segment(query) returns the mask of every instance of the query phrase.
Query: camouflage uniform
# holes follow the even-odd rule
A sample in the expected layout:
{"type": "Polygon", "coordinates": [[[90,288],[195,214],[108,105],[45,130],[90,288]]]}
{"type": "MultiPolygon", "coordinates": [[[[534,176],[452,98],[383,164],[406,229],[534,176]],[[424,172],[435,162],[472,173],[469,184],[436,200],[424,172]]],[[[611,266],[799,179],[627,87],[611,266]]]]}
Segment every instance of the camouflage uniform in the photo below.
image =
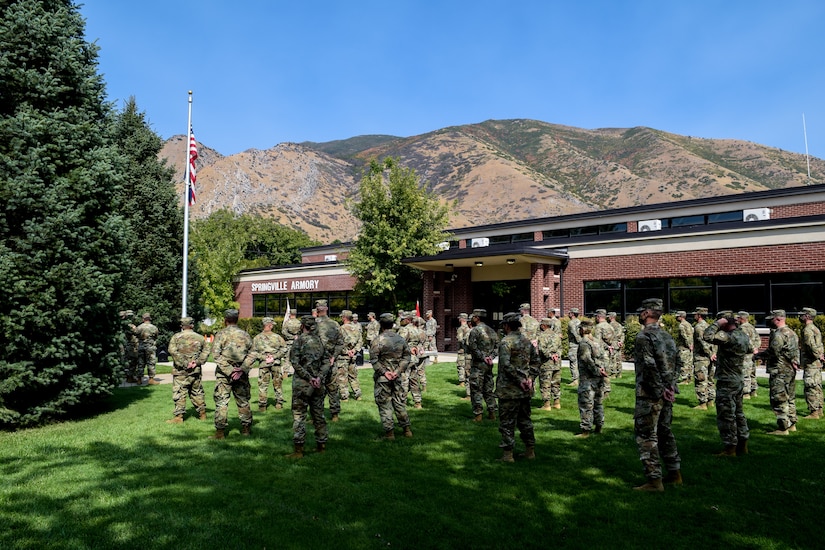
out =
{"type": "Polygon", "coordinates": [[[367,347],[370,348],[373,341],[378,335],[380,331],[380,326],[378,322],[375,318],[374,314],[371,314],[371,319],[368,323],[366,329],[366,339],[367,347]]]}
{"type": "MultiPolygon", "coordinates": [[[[579,327],[580,321],[577,316],[571,316],[567,326],[568,346],[568,357],[571,376],[571,384],[575,385],[579,381],[578,356],[578,343],[581,337],[579,333],[579,327]]],[[[578,315],[578,309],[572,307],[571,312],[578,315]]]]}
{"type": "MultiPolygon", "coordinates": [[[[401,376],[409,366],[411,358],[410,349],[405,340],[392,329],[385,329],[373,340],[370,350],[371,363],[374,370],[374,394],[384,432],[388,434],[393,432],[394,428],[393,411],[401,428],[409,428],[410,420],[406,410],[406,400],[401,384],[401,376]],[[399,377],[392,380],[387,379],[385,375],[388,371],[394,372],[399,377]]],[[[391,322],[392,316],[388,314],[382,314],[387,315],[391,322]]]]}
{"type": "Polygon", "coordinates": [[[324,445],[328,439],[328,431],[324,411],[325,389],[323,381],[329,378],[331,367],[326,351],[320,338],[316,333],[315,319],[310,316],[304,316],[303,321],[311,331],[302,333],[295,341],[290,351],[290,361],[294,369],[292,381],[293,442],[297,447],[304,445],[306,434],[306,421],[308,409],[315,431],[315,440],[319,446],[324,445]],[[322,385],[318,388],[314,388],[309,381],[314,378],[318,378],[322,385]]]}
{"type": "Polygon", "coordinates": [[[685,318],[686,312],[679,312],[681,318],[678,328],[678,335],[676,342],[678,354],[679,382],[690,382],[693,375],[693,358],[694,336],[694,329],[685,318]]]}
{"type": "Polygon", "coordinates": [[[249,429],[253,420],[250,407],[251,387],[248,374],[250,369],[253,357],[250,353],[252,346],[252,340],[248,333],[234,324],[230,324],[215,335],[212,350],[212,355],[216,365],[216,383],[214,392],[215,408],[215,426],[217,431],[225,430],[228,423],[227,413],[230,396],[234,396],[241,424],[244,429],[249,429]],[[243,372],[238,380],[234,380],[230,377],[235,369],[239,369],[243,372]]]}
{"type": "MultiPolygon", "coordinates": [[[[777,418],[778,431],[786,431],[797,423],[797,414],[795,402],[796,388],[795,372],[799,362],[799,341],[793,330],[786,326],[781,326],[772,332],[766,353],[767,359],[767,371],[769,376],[770,394],[770,404],[777,418]]],[[[776,315],[779,310],[775,310],[772,314],[776,315]]],[[[784,310],[780,316],[784,319],[784,310]]]]}
{"type": "Polygon", "coordinates": [[[715,389],[711,378],[712,374],[712,361],[716,354],[715,347],[703,339],[704,332],[709,326],[704,317],[694,325],[694,341],[693,356],[694,380],[696,395],[699,401],[699,406],[706,405],[715,400],[715,389]]]}
{"type": "MultiPolygon", "coordinates": [[[[534,379],[538,374],[539,361],[537,352],[531,341],[519,330],[511,330],[501,341],[498,347],[498,372],[496,380],[495,395],[498,399],[499,411],[499,430],[501,434],[500,448],[511,452],[515,444],[515,429],[518,428],[522,441],[529,450],[535,446],[534,428],[531,420],[531,409],[530,402],[533,391],[520,387],[524,381],[534,379]]],[[[518,319],[518,314],[510,314],[513,319],[518,319]]]]}
{"type": "Polygon", "coordinates": [[[614,378],[621,378],[623,357],[622,358],[625,334],[623,325],[616,320],[616,313],[612,312],[608,312],[608,316],[610,319],[609,323],[614,333],[614,347],[613,360],[610,367],[609,374],[614,378]]]}
{"type": "Polygon", "coordinates": [[[422,354],[426,345],[426,333],[412,323],[410,318],[406,317],[407,323],[401,325],[398,331],[398,335],[404,338],[411,352],[411,358],[409,366],[401,376],[402,386],[405,403],[408,394],[412,394],[413,402],[420,405],[422,401],[422,384],[420,370],[424,359],[422,354]]]}
{"type": "Polygon", "coordinates": [[[546,328],[542,329],[538,335],[537,348],[541,363],[538,376],[544,407],[549,407],[551,402],[560,408],[561,359],[562,343],[560,333],[553,330],[551,326],[548,318],[541,322],[546,328]]]}
{"type": "MultiPolygon", "coordinates": [[[[594,327],[592,332],[594,339],[600,343],[605,355],[604,360],[604,365],[606,372],[610,366],[615,360],[613,345],[615,338],[612,327],[606,320],[606,310],[597,310],[597,318],[600,319],[594,327]]],[[[612,390],[609,376],[600,383],[605,394],[609,394],[612,390]]]]}
{"type": "MultiPolygon", "coordinates": [[[[743,371],[744,377],[744,383],[743,390],[745,395],[749,396],[757,393],[758,387],[756,372],[756,364],[753,357],[761,345],[761,339],[754,326],[747,321],[748,315],[744,315],[744,321],[740,320],[740,329],[748,336],[751,347],[751,352],[744,357],[743,371]]],[[[741,314],[746,312],[740,312],[740,318],[741,314]]]]}
{"type": "Polygon", "coordinates": [[[552,331],[561,336],[562,332],[562,327],[561,322],[558,317],[554,316],[548,318],[550,322],[549,326],[552,331]]]}
{"type": "Polygon", "coordinates": [[[130,311],[124,311],[120,313],[121,317],[121,327],[124,339],[123,344],[122,360],[126,382],[138,382],[137,377],[138,345],[139,341],[134,331],[135,327],[132,323],[131,316],[134,314],[130,311]]]}
{"type": "Polygon", "coordinates": [[[284,372],[282,365],[284,358],[289,354],[289,349],[285,341],[279,334],[265,330],[254,337],[251,353],[253,357],[252,362],[258,362],[258,397],[259,411],[264,412],[268,404],[268,388],[271,381],[273,386],[276,408],[282,408],[284,401],[282,386],[284,372]]]}
{"type": "MultiPolygon", "coordinates": [[[[282,336],[283,336],[287,346],[290,350],[295,340],[301,335],[301,323],[299,319],[291,317],[285,320],[282,326],[282,336]]],[[[283,372],[283,376],[289,375],[293,369],[291,365],[290,355],[289,350],[285,355],[282,362],[283,372]]]]}
{"type": "MultiPolygon", "coordinates": [[[[327,360],[332,367],[334,360],[339,356],[343,347],[343,336],[337,323],[326,315],[327,308],[326,300],[317,300],[316,309],[321,308],[316,319],[316,330],[325,348],[327,360]]],[[[329,408],[333,421],[337,420],[341,410],[339,384],[336,369],[330,368],[324,382],[329,400],[329,408]]]]}
{"type": "MultiPolygon", "coordinates": [[[[580,416],[580,427],[583,433],[589,433],[595,428],[599,432],[604,423],[604,417],[603,396],[605,392],[605,383],[609,378],[602,375],[600,369],[606,371],[609,366],[609,355],[601,340],[595,336],[595,328],[593,334],[585,335],[581,338],[577,351],[580,377],[577,391],[580,416]]],[[[586,327],[587,323],[582,321],[581,326],[586,327]]]]}
{"type": "Polygon", "coordinates": [[[530,308],[530,304],[525,303],[520,305],[521,314],[520,321],[522,326],[520,331],[531,343],[537,341],[539,330],[539,322],[529,314],[530,308]]]}
{"type": "Polygon", "coordinates": [[[464,386],[469,397],[469,386],[467,378],[468,373],[465,367],[467,362],[468,356],[466,351],[467,343],[467,338],[470,332],[470,328],[467,322],[467,315],[463,313],[459,316],[460,322],[459,326],[456,330],[457,350],[456,366],[459,385],[464,386]]]}
{"type": "Polygon", "coordinates": [[[747,421],[743,411],[744,374],[743,365],[745,356],[752,355],[751,343],[746,333],[739,327],[731,331],[721,330],[719,324],[713,323],[703,333],[704,341],[717,345],[717,363],[715,377],[717,382],[716,391],[717,424],[722,441],[726,447],[734,447],[749,439],[749,431],[747,421]]]}
{"type": "Polygon", "coordinates": [[[150,383],[153,381],[156,373],[156,340],[159,332],[156,326],[147,319],[133,329],[138,340],[137,357],[137,369],[135,376],[138,382],[142,381],[144,370],[147,370],[150,383]]]}
{"type": "MultiPolygon", "coordinates": [[[[349,399],[351,386],[353,395],[356,400],[360,400],[362,394],[358,379],[356,363],[356,356],[361,346],[361,334],[358,325],[353,322],[345,322],[341,327],[341,332],[343,340],[343,347],[336,361],[336,365],[338,378],[338,384],[341,400],[345,401],[349,399]]],[[[342,316],[349,313],[348,311],[343,311],[342,316]]]]}
{"type": "MultiPolygon", "coordinates": [[[[432,316],[432,312],[430,310],[425,314],[429,317],[424,324],[424,328],[426,339],[425,351],[431,352],[434,358],[432,362],[437,362],[438,349],[437,346],[437,339],[438,323],[432,316]]],[[[426,374],[425,367],[430,364],[431,361],[429,356],[420,364],[422,388],[426,390],[426,374]]]]}
{"type": "MultiPolygon", "coordinates": [[[[821,358],[825,351],[820,331],[813,322],[807,322],[803,329],[800,350],[801,367],[803,371],[804,392],[810,415],[815,418],[821,416],[823,405],[822,378],[821,372],[822,366],[821,358]]],[[[812,320],[816,315],[816,311],[805,307],[804,311],[812,320]]]]}
{"type": "MultiPolygon", "coordinates": [[[[634,350],[636,379],[636,400],[634,416],[634,427],[638,449],[646,477],[650,480],[662,479],[662,464],[669,471],[680,471],[680,459],[675,438],[671,430],[673,403],[664,398],[664,391],[670,389],[677,391],[678,375],[676,368],[677,349],[673,339],[656,321],[645,326],[636,337],[634,350]]],[[[661,300],[658,307],[661,312],[661,300]]]]}
{"type": "Polygon", "coordinates": [[[173,388],[174,416],[182,418],[185,414],[186,398],[188,394],[200,417],[205,418],[206,411],[205,400],[205,395],[202,383],[202,366],[207,360],[209,353],[209,349],[203,336],[193,331],[191,327],[191,319],[183,319],[190,321],[183,324],[187,327],[171,337],[168,347],[168,352],[173,364],[173,388]],[[190,363],[196,363],[190,370],[190,363]]]}
{"type": "Polygon", "coordinates": [[[484,403],[486,402],[489,415],[494,415],[497,407],[494,394],[493,367],[485,362],[485,357],[496,358],[499,338],[495,331],[488,326],[479,318],[478,324],[473,327],[469,333],[467,349],[471,357],[470,382],[472,408],[475,416],[480,417],[483,413],[484,403]]]}

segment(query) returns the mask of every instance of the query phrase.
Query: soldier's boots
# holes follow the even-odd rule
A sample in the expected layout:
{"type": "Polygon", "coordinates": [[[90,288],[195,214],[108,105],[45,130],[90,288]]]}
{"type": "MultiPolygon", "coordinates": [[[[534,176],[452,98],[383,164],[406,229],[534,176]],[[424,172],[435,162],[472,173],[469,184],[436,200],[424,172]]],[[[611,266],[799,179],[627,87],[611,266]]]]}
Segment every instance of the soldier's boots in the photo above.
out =
{"type": "Polygon", "coordinates": [[[707,403],[700,403],[700,404],[692,408],[695,410],[708,410],[708,406],[707,403]]]}
{"type": "Polygon", "coordinates": [[[743,394],[743,399],[747,399],[747,400],[751,399],[751,394],[747,393],[749,394],[743,394]]]}
{"type": "Polygon", "coordinates": [[[739,439],[736,448],[736,452],[737,456],[740,456],[748,454],[748,439],[739,439]]]}
{"type": "Polygon", "coordinates": [[[473,419],[474,422],[479,422],[479,423],[483,421],[483,416],[480,412],[479,414],[476,414],[473,419]]]}
{"type": "Polygon", "coordinates": [[[796,432],[797,430],[796,424],[792,424],[788,429],[788,432],[796,432]]]}
{"type": "Polygon", "coordinates": [[[166,420],[166,423],[173,424],[182,424],[183,422],[183,417],[181,416],[175,416],[171,419],[166,420]]]}
{"type": "Polygon", "coordinates": [[[148,380],[147,385],[158,385],[161,383],[158,381],[153,377],[149,377],[148,380]]]}
{"type": "Polygon", "coordinates": [[[553,403],[553,408],[556,409],[561,409],[560,401],[559,399],[555,399],[553,403]]]}
{"type": "Polygon", "coordinates": [[[460,400],[465,401],[470,401],[471,399],[472,398],[468,395],[465,396],[460,398],[460,400]]]}
{"type": "Polygon", "coordinates": [[[404,437],[410,438],[413,437],[413,434],[410,427],[408,426],[404,428],[404,434],[403,432],[404,437]]]}
{"type": "Polygon", "coordinates": [[[488,413],[487,418],[490,420],[496,420],[496,412],[491,410],[488,410],[488,413]]]}
{"type": "Polygon", "coordinates": [[[822,409],[818,409],[818,410],[812,412],[808,415],[803,418],[807,419],[819,419],[823,417],[823,413],[822,409]]]}
{"type": "Polygon", "coordinates": [[[338,422],[339,420],[339,415],[337,414],[333,414],[331,418],[331,422],[338,422]]]}
{"type": "Polygon", "coordinates": [[[421,402],[417,402],[414,404],[414,408],[417,409],[422,409],[423,407],[421,402]]]}
{"type": "Polygon", "coordinates": [[[302,442],[301,444],[295,443],[294,446],[294,452],[290,454],[286,455],[286,458],[295,459],[300,459],[304,457],[304,445],[302,442]]]}
{"type": "Polygon", "coordinates": [[[280,410],[283,409],[283,404],[281,403],[276,403],[275,408],[276,410],[280,410]]]}
{"type": "Polygon", "coordinates": [[[710,408],[714,407],[715,405],[715,404],[714,400],[709,400],[707,403],[707,407],[710,408]]]}
{"type": "Polygon", "coordinates": [[[221,440],[225,439],[225,430],[223,429],[216,429],[215,433],[213,435],[209,436],[209,439],[217,440],[221,440]]]}
{"type": "Polygon", "coordinates": [[[756,398],[757,396],[757,391],[752,391],[750,394],[751,398],[756,398]]]}
{"type": "Polygon", "coordinates": [[[594,433],[599,434],[601,434],[603,429],[603,425],[596,425],[594,431],[594,433]]]}
{"type": "Polygon", "coordinates": [[[207,415],[205,411],[203,411],[199,413],[199,420],[203,421],[207,420],[207,415]]]}
{"type": "Polygon", "coordinates": [[[737,445],[726,445],[722,451],[714,454],[714,456],[721,457],[733,457],[737,456],[737,445]]]}
{"type": "Polygon", "coordinates": [[[665,484],[678,485],[682,485],[683,483],[682,475],[680,470],[668,470],[667,475],[661,480],[665,484]]]}
{"type": "Polygon", "coordinates": [[[535,450],[534,446],[527,446],[524,455],[525,459],[532,460],[536,458],[535,454],[535,450]]]}
{"type": "Polygon", "coordinates": [[[553,407],[550,401],[544,401],[543,405],[541,408],[541,410],[543,410],[547,411],[552,410],[553,407]]]}
{"type": "Polygon", "coordinates": [[[241,429],[241,435],[246,436],[252,435],[251,434],[251,426],[249,425],[243,425],[241,429]]]}
{"type": "Polygon", "coordinates": [[[258,412],[261,413],[265,413],[267,408],[266,405],[259,405],[258,412]]]}
{"type": "Polygon", "coordinates": [[[317,453],[325,453],[326,447],[326,443],[317,443],[316,445],[316,449],[317,453]]]}
{"type": "Polygon", "coordinates": [[[390,441],[395,440],[394,430],[390,430],[388,431],[384,431],[386,432],[382,435],[381,439],[390,441]]]}
{"type": "Polygon", "coordinates": [[[590,431],[588,430],[583,430],[582,432],[575,435],[574,437],[582,439],[585,439],[589,437],[590,435],[590,431]]]}
{"type": "Polygon", "coordinates": [[[650,479],[644,484],[633,488],[637,491],[650,492],[664,492],[664,487],[663,482],[661,478],[655,479],[650,479]]]}
{"type": "Polygon", "coordinates": [[[458,386],[462,388],[464,388],[466,385],[464,381],[460,381],[462,382],[459,382],[458,386]]]}
{"type": "Polygon", "coordinates": [[[502,456],[498,460],[502,462],[511,463],[515,462],[515,460],[513,456],[513,451],[511,450],[504,450],[502,456]]]}
{"type": "Polygon", "coordinates": [[[576,380],[572,380],[571,382],[567,384],[567,386],[572,387],[578,387],[579,385],[579,381],[577,378],[576,380]]]}
{"type": "Polygon", "coordinates": [[[776,430],[768,432],[767,431],[767,435],[785,436],[789,435],[789,431],[788,430],[776,429],[776,430]]]}

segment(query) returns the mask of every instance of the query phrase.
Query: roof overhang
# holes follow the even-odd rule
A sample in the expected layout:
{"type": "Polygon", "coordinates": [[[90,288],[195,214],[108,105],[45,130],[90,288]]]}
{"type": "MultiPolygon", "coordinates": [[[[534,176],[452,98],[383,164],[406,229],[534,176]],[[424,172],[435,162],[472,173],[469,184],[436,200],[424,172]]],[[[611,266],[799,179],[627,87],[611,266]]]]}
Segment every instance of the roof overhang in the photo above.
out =
{"type": "Polygon", "coordinates": [[[524,244],[507,244],[475,248],[451,249],[432,256],[415,257],[402,260],[403,264],[425,271],[436,271],[449,272],[458,267],[476,267],[478,262],[482,262],[484,266],[523,264],[541,264],[556,265],[565,264],[568,259],[567,249],[557,248],[541,248],[524,244]]]}

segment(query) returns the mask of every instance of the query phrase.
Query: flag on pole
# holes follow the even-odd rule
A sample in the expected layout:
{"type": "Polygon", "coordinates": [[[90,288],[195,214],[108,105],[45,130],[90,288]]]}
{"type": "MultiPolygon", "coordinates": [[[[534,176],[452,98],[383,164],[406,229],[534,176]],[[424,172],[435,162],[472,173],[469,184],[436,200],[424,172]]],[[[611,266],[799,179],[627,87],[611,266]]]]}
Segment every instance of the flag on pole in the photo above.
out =
{"type": "Polygon", "coordinates": [[[190,206],[194,205],[196,201],[195,191],[196,177],[196,171],[195,162],[198,157],[197,147],[196,142],[192,128],[190,126],[189,139],[189,183],[188,181],[189,189],[188,197],[190,206]]]}
{"type": "Polygon", "coordinates": [[[291,311],[290,308],[290,306],[288,298],[287,297],[286,314],[285,312],[284,322],[285,322],[289,319],[291,311]]]}
{"type": "Polygon", "coordinates": [[[419,302],[417,299],[415,308],[416,314],[417,317],[421,317],[419,302]]]}

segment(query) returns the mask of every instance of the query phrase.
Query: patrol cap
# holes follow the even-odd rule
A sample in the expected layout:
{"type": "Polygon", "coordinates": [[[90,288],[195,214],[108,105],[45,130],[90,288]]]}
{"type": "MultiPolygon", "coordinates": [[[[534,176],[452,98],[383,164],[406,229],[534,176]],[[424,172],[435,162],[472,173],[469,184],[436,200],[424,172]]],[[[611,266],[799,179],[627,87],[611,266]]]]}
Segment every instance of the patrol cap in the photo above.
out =
{"type": "Polygon", "coordinates": [[[617,315],[617,313],[613,311],[609,311],[607,314],[608,317],[616,317],[617,315]]]}
{"type": "Polygon", "coordinates": [[[552,323],[552,319],[548,317],[547,317],[540,319],[540,324],[546,325],[550,325],[552,323]]]}
{"type": "Polygon", "coordinates": [[[306,327],[311,330],[315,329],[316,325],[316,318],[311,315],[303,315],[300,320],[302,326],[306,327]]]}
{"type": "Polygon", "coordinates": [[[530,310],[531,308],[530,304],[528,303],[522,303],[519,307],[520,310],[530,310]]]}
{"type": "Polygon", "coordinates": [[[595,323],[592,319],[591,319],[586,318],[581,320],[580,325],[580,326],[585,327],[593,327],[595,323]]]}
{"type": "Polygon", "coordinates": [[[487,316],[487,312],[486,309],[482,309],[480,308],[478,309],[474,309],[471,315],[473,317],[485,318],[487,316]]]}
{"type": "Polygon", "coordinates": [[[460,313],[458,317],[460,319],[468,319],[468,314],[466,313],[460,313]]]}
{"type": "Polygon", "coordinates": [[[687,315],[686,311],[682,310],[680,310],[675,313],[675,315],[678,317],[686,317],[687,315]]]}
{"type": "Polygon", "coordinates": [[[808,315],[812,317],[814,317],[817,315],[817,311],[813,308],[806,307],[801,310],[803,314],[808,315]]]}
{"type": "Polygon", "coordinates": [[[740,322],[738,317],[732,314],[732,312],[731,311],[731,315],[725,317],[726,321],[728,325],[734,325],[739,326],[740,322]]]}
{"type": "Polygon", "coordinates": [[[509,312],[504,315],[502,321],[506,323],[512,323],[517,322],[520,324],[521,315],[519,313],[513,312],[509,312]]]}
{"type": "Polygon", "coordinates": [[[130,317],[134,315],[134,311],[132,310],[126,310],[125,315],[128,317],[130,317]]]}
{"type": "Polygon", "coordinates": [[[262,324],[265,325],[270,324],[270,325],[274,324],[274,322],[273,318],[269,317],[264,317],[262,320],[262,324]]]}
{"type": "Polygon", "coordinates": [[[369,312],[368,313],[368,317],[376,318],[376,313],[371,311],[369,312]]]}
{"type": "Polygon", "coordinates": [[[380,313],[379,321],[383,322],[387,322],[391,323],[395,321],[395,316],[391,313],[382,313],[381,315],[380,313]]]}
{"type": "Polygon", "coordinates": [[[730,318],[733,317],[733,312],[730,310],[725,310],[718,312],[716,315],[716,319],[726,318],[730,318]]]}
{"type": "Polygon", "coordinates": [[[351,310],[342,310],[341,313],[341,317],[344,317],[351,318],[353,314],[351,310]]]}
{"type": "Polygon", "coordinates": [[[708,308],[704,307],[699,307],[697,306],[692,313],[695,314],[704,315],[708,315],[708,308]]]}
{"type": "Polygon", "coordinates": [[[598,316],[606,316],[607,314],[606,310],[604,309],[597,309],[594,313],[598,316]]]}
{"type": "Polygon", "coordinates": [[[656,298],[650,298],[642,301],[641,306],[637,310],[639,313],[649,309],[649,310],[661,312],[663,311],[663,300],[656,298]]]}
{"type": "Polygon", "coordinates": [[[737,313],[736,316],[741,318],[748,319],[750,315],[749,314],[747,311],[742,310],[737,313]]]}
{"type": "Polygon", "coordinates": [[[425,313],[425,315],[432,315],[432,310],[426,310],[425,313]]]}
{"type": "Polygon", "coordinates": [[[181,326],[192,326],[194,325],[194,321],[192,317],[181,317],[180,322],[181,326]]]}
{"type": "Polygon", "coordinates": [[[224,314],[224,318],[238,318],[239,316],[239,311],[236,309],[227,309],[224,314]]]}
{"type": "Polygon", "coordinates": [[[768,322],[772,321],[774,319],[774,315],[771,313],[770,313],[765,317],[765,321],[768,322]]]}
{"type": "Polygon", "coordinates": [[[315,308],[318,309],[328,309],[328,307],[327,300],[324,299],[320,299],[315,301],[315,308]]]}
{"type": "Polygon", "coordinates": [[[772,310],[770,314],[773,318],[785,318],[786,316],[786,311],[783,309],[775,309],[777,310],[772,310]]]}
{"type": "Polygon", "coordinates": [[[142,315],[142,319],[151,319],[151,314],[148,312],[144,312],[142,315]]]}
{"type": "Polygon", "coordinates": [[[569,309],[569,312],[575,314],[579,314],[579,308],[574,307],[569,309]]]}
{"type": "Polygon", "coordinates": [[[359,316],[358,315],[357,313],[353,312],[352,314],[352,318],[353,320],[357,320],[359,316]]]}

